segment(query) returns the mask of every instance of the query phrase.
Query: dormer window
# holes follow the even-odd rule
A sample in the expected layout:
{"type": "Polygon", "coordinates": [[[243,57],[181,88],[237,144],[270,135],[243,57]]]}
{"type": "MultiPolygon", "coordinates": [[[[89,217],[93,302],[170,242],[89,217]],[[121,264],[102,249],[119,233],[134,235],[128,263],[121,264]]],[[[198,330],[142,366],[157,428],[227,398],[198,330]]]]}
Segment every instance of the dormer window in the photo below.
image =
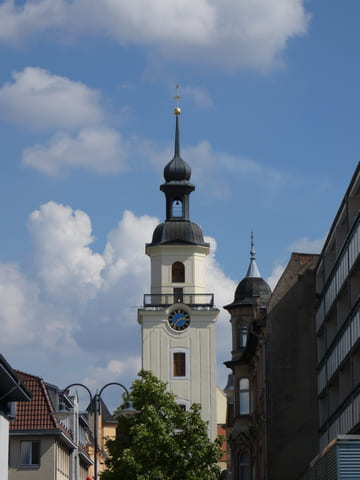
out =
{"type": "Polygon", "coordinates": [[[183,204],[181,200],[179,199],[175,199],[172,204],[172,217],[183,217],[183,204]]]}
{"type": "Polygon", "coordinates": [[[172,264],[172,282],[175,283],[181,283],[185,282],[185,268],[183,263],[181,262],[176,262],[172,264]]]}

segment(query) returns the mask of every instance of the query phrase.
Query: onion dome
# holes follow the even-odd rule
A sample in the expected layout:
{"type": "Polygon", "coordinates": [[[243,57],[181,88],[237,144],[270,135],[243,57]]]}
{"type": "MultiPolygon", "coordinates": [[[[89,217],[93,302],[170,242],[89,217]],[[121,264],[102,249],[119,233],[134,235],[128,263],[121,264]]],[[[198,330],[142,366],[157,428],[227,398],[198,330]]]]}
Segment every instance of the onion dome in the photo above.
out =
{"type": "Polygon", "coordinates": [[[176,182],[189,181],[191,176],[191,169],[189,165],[181,158],[180,153],[179,128],[179,124],[178,117],[180,113],[179,112],[176,116],[175,141],[175,150],[173,159],[165,166],[164,171],[164,178],[166,182],[176,182]]]}
{"type": "Polygon", "coordinates": [[[255,260],[255,254],[253,238],[253,233],[251,233],[251,240],[250,263],[245,278],[242,279],[236,288],[233,303],[224,307],[231,310],[231,308],[235,307],[239,304],[243,304],[255,299],[258,299],[259,305],[264,307],[268,302],[271,295],[271,290],[268,284],[261,276],[255,260]]]}

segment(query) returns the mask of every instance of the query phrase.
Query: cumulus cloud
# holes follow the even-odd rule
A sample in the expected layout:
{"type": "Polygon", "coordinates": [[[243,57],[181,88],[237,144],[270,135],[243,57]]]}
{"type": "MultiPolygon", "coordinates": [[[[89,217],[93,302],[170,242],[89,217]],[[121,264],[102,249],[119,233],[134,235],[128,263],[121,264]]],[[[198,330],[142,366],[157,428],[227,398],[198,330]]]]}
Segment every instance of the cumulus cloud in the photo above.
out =
{"type": "Polygon", "coordinates": [[[307,237],[303,237],[295,241],[286,249],[290,252],[309,253],[320,253],[326,238],[327,234],[323,238],[319,239],[311,240],[307,237]]]}
{"type": "Polygon", "coordinates": [[[267,69],[277,64],[290,38],[306,33],[310,15],[305,10],[303,0],[225,0],[220,3],[213,0],[178,0],[171,2],[164,0],[141,0],[117,2],[113,0],[74,0],[70,2],[63,0],[27,0],[22,7],[16,5],[15,0],[6,0],[0,7],[0,42],[18,44],[37,34],[52,30],[67,37],[81,35],[104,35],[112,38],[121,45],[139,45],[150,49],[163,58],[210,64],[232,69],[244,66],[259,69],[267,69]]]}
{"type": "MultiPolygon", "coordinates": [[[[2,329],[0,348],[6,355],[8,349],[20,349],[26,362],[26,369],[37,375],[45,360],[55,365],[62,364],[66,370],[66,374],[57,380],[56,375],[49,381],[64,383],[83,381],[91,387],[101,385],[109,381],[118,381],[130,385],[140,367],[141,343],[141,331],[137,321],[137,309],[142,303],[143,294],[150,291],[150,261],[144,251],[145,243],[151,241],[152,232],[159,221],[156,217],[144,216],[138,217],[129,211],[125,211],[116,228],[110,232],[103,253],[94,252],[90,247],[94,239],[90,219],[85,212],[53,202],[42,205],[29,216],[28,225],[33,247],[31,252],[32,262],[27,262],[21,269],[18,265],[0,264],[0,318],[2,329]],[[35,358],[38,363],[35,370],[30,360],[35,358]]],[[[208,290],[215,293],[215,301],[220,307],[230,301],[236,284],[226,277],[216,259],[216,241],[210,237],[212,249],[207,259],[208,290]]],[[[226,372],[221,363],[227,359],[230,350],[231,336],[227,314],[221,311],[218,324],[219,383],[223,385],[226,372]]]]}
{"type": "MultiPolygon", "coordinates": [[[[287,173],[271,168],[256,161],[242,156],[230,155],[213,149],[212,144],[208,141],[204,140],[193,146],[186,146],[181,148],[181,154],[182,158],[191,164],[192,175],[192,179],[201,178],[201,186],[198,188],[206,188],[207,192],[218,198],[225,197],[231,194],[231,190],[229,182],[229,178],[236,179],[237,187],[242,184],[246,187],[250,178],[252,185],[252,189],[257,188],[261,188],[265,198],[277,191],[288,183],[289,177],[287,173]]],[[[143,146],[136,145],[141,149],[142,154],[146,156],[153,167],[160,170],[172,157],[173,153],[173,147],[168,147],[161,150],[155,145],[150,142],[143,142],[143,146]]]]}
{"type": "Polygon", "coordinates": [[[34,262],[37,276],[40,280],[43,289],[50,294],[63,298],[65,296],[71,297],[76,296],[80,301],[85,301],[94,296],[103,283],[101,272],[105,265],[103,257],[99,254],[93,253],[89,246],[94,240],[91,234],[91,223],[87,214],[79,210],[74,211],[71,207],[52,202],[48,202],[32,213],[29,218],[28,225],[34,248],[34,262]]]}
{"type": "Polygon", "coordinates": [[[237,284],[233,280],[226,276],[216,259],[216,252],[217,244],[215,239],[211,237],[206,237],[205,240],[210,243],[210,253],[207,258],[207,289],[210,293],[214,293],[215,303],[220,310],[218,320],[216,325],[217,343],[217,380],[218,384],[222,389],[225,385],[227,376],[229,372],[222,363],[230,359],[232,342],[232,334],[229,320],[230,316],[222,307],[232,302],[235,290],[237,284]]]}
{"type": "Polygon", "coordinates": [[[34,341],[39,333],[38,329],[31,329],[32,325],[36,325],[36,318],[38,311],[38,302],[39,290],[36,283],[28,281],[19,270],[18,265],[8,264],[0,264],[0,319],[2,331],[1,340],[4,344],[13,345],[22,345],[34,341]]]}
{"type": "Polygon", "coordinates": [[[67,130],[97,124],[104,120],[104,115],[100,102],[100,93],[89,88],[81,82],[73,81],[65,77],[55,75],[43,69],[35,67],[27,67],[21,72],[13,72],[13,82],[5,83],[0,89],[0,114],[3,119],[19,124],[27,128],[43,130],[60,129],[67,130]]]}
{"type": "MultiPolygon", "coordinates": [[[[316,254],[320,253],[323,245],[327,236],[327,233],[323,238],[319,239],[311,240],[306,237],[302,237],[298,239],[293,242],[286,248],[286,253],[291,254],[292,252],[303,253],[316,254]]],[[[288,259],[283,261],[278,261],[274,266],[271,275],[267,279],[267,281],[273,291],[275,287],[286,267],[288,259]]]]}
{"type": "Polygon", "coordinates": [[[272,291],[273,291],[277,283],[285,269],[286,265],[284,264],[280,264],[280,263],[275,265],[271,273],[271,274],[266,280],[270,287],[272,291]]]}
{"type": "Polygon", "coordinates": [[[22,159],[23,165],[33,168],[43,173],[53,176],[67,171],[71,168],[85,168],[100,173],[115,173],[120,171],[125,168],[127,156],[127,150],[120,133],[113,129],[105,127],[81,129],[75,136],[64,133],[57,133],[48,141],[46,145],[35,145],[24,149],[22,159]]]}
{"type": "Polygon", "coordinates": [[[208,109],[213,107],[213,102],[210,96],[208,91],[204,88],[200,87],[188,86],[183,86],[181,90],[182,95],[187,98],[191,101],[193,101],[196,106],[202,109],[208,109]]]}

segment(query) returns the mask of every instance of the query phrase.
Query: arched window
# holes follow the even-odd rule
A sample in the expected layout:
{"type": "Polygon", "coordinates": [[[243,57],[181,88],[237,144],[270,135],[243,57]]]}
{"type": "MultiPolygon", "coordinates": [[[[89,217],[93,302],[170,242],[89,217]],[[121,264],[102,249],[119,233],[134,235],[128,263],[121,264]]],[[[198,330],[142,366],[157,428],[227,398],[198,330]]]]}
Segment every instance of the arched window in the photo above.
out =
{"type": "Polygon", "coordinates": [[[175,199],[172,203],[172,216],[175,217],[182,217],[183,215],[183,205],[181,200],[179,199],[175,199]]]}
{"type": "Polygon", "coordinates": [[[251,480],[250,471],[250,457],[248,451],[244,450],[239,452],[239,479],[242,480],[251,480]]]}
{"type": "Polygon", "coordinates": [[[248,415],[250,412],[250,400],[249,381],[247,378],[243,378],[239,380],[239,411],[240,415],[248,415]]]}
{"type": "Polygon", "coordinates": [[[185,268],[183,263],[181,262],[174,262],[172,266],[172,282],[174,283],[185,282],[185,268]]]}

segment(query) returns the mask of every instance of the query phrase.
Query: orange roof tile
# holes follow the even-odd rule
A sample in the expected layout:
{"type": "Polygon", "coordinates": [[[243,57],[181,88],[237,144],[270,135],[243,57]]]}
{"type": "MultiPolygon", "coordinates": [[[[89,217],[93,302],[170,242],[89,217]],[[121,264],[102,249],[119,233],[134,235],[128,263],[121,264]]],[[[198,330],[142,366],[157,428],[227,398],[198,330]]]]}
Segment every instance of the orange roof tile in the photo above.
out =
{"type": "Polygon", "coordinates": [[[32,394],[31,402],[17,402],[16,420],[10,423],[10,431],[21,430],[49,430],[54,429],[58,430],[63,428],[56,419],[54,409],[50,400],[45,384],[41,378],[21,372],[15,371],[24,384],[32,394]]]}

